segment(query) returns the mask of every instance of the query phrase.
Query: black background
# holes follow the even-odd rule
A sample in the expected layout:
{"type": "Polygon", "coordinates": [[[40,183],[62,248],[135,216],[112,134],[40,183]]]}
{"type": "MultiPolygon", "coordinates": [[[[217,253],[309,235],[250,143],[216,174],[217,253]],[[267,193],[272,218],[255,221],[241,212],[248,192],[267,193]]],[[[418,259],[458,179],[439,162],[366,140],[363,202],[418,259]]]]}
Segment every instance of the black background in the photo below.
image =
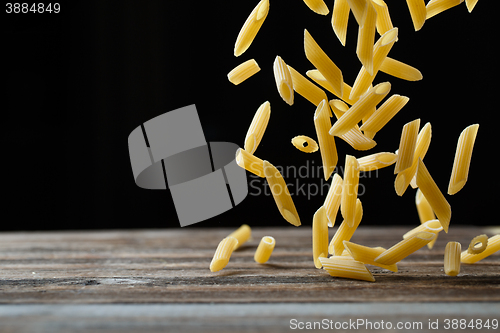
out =
{"type": "MultiPolygon", "coordinates": [[[[305,27],[342,71],[346,82],[352,85],[360,67],[356,54],[357,25],[351,13],[346,47],[341,46],[330,25],[331,16],[316,15],[300,0],[271,0],[270,12],[252,46],[237,59],[232,53],[237,34],[257,1],[131,1],[61,2],[61,13],[2,14],[4,86],[2,140],[3,197],[1,230],[85,229],[92,228],[151,228],[180,227],[169,191],[143,190],[135,185],[129,161],[127,139],[130,132],[142,123],[165,112],[196,103],[207,141],[229,141],[242,146],[246,131],[258,106],[266,100],[271,102],[272,114],[267,131],[255,155],[281,166],[321,165],[320,153],[304,154],[290,145],[290,138],[302,134],[316,138],[312,117],[315,107],[299,95],[295,95],[295,105],[289,106],[279,98],[274,81],[272,65],[276,55],[303,74],[313,68],[303,53],[303,35],[305,27]],[[263,70],[239,86],[232,85],[225,76],[234,66],[254,57],[263,70]]],[[[451,224],[496,225],[497,183],[498,109],[497,94],[498,60],[494,55],[498,31],[490,2],[480,1],[472,13],[468,12],[464,3],[428,20],[420,31],[415,33],[405,1],[386,0],[394,26],[399,27],[399,39],[389,56],[415,66],[423,73],[424,79],[418,82],[406,82],[379,72],[374,82],[391,81],[393,93],[410,97],[409,104],[374,138],[378,146],[367,152],[356,151],[338,139],[339,166],[343,166],[345,153],[359,157],[376,152],[397,150],[402,125],[417,118],[421,118],[421,126],[431,121],[433,134],[425,163],[441,190],[446,193],[458,136],[465,127],[474,123],[480,124],[467,184],[457,195],[447,197],[453,211],[451,224]]],[[[360,179],[365,192],[360,196],[364,209],[363,225],[403,224],[417,225],[418,218],[414,204],[414,190],[409,188],[403,197],[397,197],[393,185],[393,167],[360,179]]],[[[235,209],[187,228],[250,225],[275,226],[288,224],[279,213],[271,196],[255,196],[256,188],[263,189],[263,181],[250,188],[250,195],[235,209]]],[[[303,225],[310,225],[314,212],[324,202],[325,193],[310,197],[299,195],[294,198],[303,225]]],[[[321,176],[299,180],[300,184],[321,184],[321,176]]],[[[326,0],[328,7],[333,8],[333,0],[326,0]]]]}

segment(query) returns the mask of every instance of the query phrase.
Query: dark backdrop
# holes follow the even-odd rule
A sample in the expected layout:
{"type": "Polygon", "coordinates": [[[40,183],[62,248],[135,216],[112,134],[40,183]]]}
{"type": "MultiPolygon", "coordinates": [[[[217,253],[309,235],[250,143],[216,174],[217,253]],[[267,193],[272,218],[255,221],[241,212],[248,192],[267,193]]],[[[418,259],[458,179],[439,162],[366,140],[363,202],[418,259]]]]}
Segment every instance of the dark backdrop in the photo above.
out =
{"type": "MultiPolygon", "coordinates": [[[[179,227],[170,192],[145,190],[135,186],[128,156],[127,137],[140,124],[162,113],[195,103],[208,141],[228,141],[242,145],[246,131],[258,106],[266,100],[271,101],[272,117],[257,155],[281,166],[321,165],[320,153],[304,154],[290,144],[290,138],[300,134],[316,137],[312,120],[315,107],[297,94],[292,108],[279,99],[271,68],[277,54],[303,74],[313,67],[304,56],[303,35],[305,27],[343,72],[345,81],[352,84],[360,67],[356,54],[357,25],[351,13],[346,47],[342,47],[330,25],[331,16],[313,14],[301,0],[271,0],[269,15],[251,47],[239,59],[233,56],[234,41],[242,25],[258,1],[240,1],[129,1],[63,2],[59,14],[3,14],[4,91],[2,132],[3,206],[2,230],[179,227]],[[234,87],[225,75],[238,64],[254,57],[263,70],[242,84],[234,87]]],[[[345,153],[356,156],[397,149],[402,125],[416,118],[432,123],[433,137],[425,162],[441,190],[446,193],[459,133],[469,124],[480,123],[468,181],[464,189],[454,196],[446,196],[452,207],[452,224],[497,224],[491,214],[497,203],[496,159],[498,112],[497,93],[498,61],[494,54],[496,30],[491,4],[481,0],[470,15],[464,3],[430,19],[419,32],[415,33],[405,1],[387,0],[394,25],[399,28],[399,39],[389,56],[417,67],[425,78],[419,82],[407,82],[379,73],[376,83],[388,80],[392,83],[392,92],[410,97],[410,103],[374,138],[379,145],[367,152],[356,151],[338,139],[339,165],[343,165],[345,153]]],[[[364,217],[362,224],[418,224],[413,191],[410,187],[402,198],[395,195],[393,167],[362,177],[364,217]]],[[[256,195],[264,182],[254,181],[247,199],[231,211],[189,227],[239,226],[242,222],[254,225],[289,225],[280,215],[271,196],[256,195]]],[[[306,187],[306,195],[297,195],[294,199],[303,224],[310,225],[314,212],[323,202],[326,193],[307,196],[307,184],[321,185],[321,177],[297,180],[306,187]]],[[[333,0],[327,0],[328,7],[333,8],[333,0]]]]}

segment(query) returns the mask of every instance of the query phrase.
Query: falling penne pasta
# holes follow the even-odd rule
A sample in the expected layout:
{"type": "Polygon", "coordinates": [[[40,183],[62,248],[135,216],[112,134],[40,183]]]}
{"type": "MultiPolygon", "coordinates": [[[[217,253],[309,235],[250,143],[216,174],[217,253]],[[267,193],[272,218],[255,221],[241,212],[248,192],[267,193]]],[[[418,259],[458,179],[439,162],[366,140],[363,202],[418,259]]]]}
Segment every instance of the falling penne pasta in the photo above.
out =
{"type": "Polygon", "coordinates": [[[355,101],[351,100],[349,97],[352,88],[348,84],[344,82],[343,85],[343,96],[338,96],[335,91],[331,85],[318,70],[310,70],[306,72],[306,75],[319,85],[347,103],[351,105],[355,103],[355,101]]]}
{"type": "Polygon", "coordinates": [[[228,264],[230,257],[232,253],[238,244],[238,240],[234,237],[228,236],[219,243],[209,267],[212,272],[220,271],[228,264]]]}
{"type": "Polygon", "coordinates": [[[270,117],[270,104],[267,100],[258,108],[255,114],[245,137],[244,148],[248,153],[253,154],[256,150],[261,141],[268,124],[270,117]]]}
{"type": "Polygon", "coordinates": [[[322,100],[327,99],[326,93],[303,76],[300,73],[290,66],[288,66],[290,72],[292,77],[294,91],[301,95],[316,106],[320,104],[322,100]]]}
{"type": "Polygon", "coordinates": [[[465,0],[467,9],[468,9],[469,13],[472,12],[472,11],[476,5],[478,1],[479,0],[465,0]]]}
{"type": "Polygon", "coordinates": [[[340,207],[342,189],[343,185],[343,181],[341,177],[336,173],[333,177],[326,197],[323,206],[325,207],[326,213],[328,220],[328,226],[332,227],[334,226],[337,214],[340,207]]]}
{"type": "Polygon", "coordinates": [[[375,262],[387,265],[395,264],[408,256],[424,246],[437,236],[436,234],[428,232],[419,232],[413,234],[409,237],[399,242],[387,250],[382,253],[374,259],[375,262]]]}
{"type": "Polygon", "coordinates": [[[260,71],[260,68],[257,63],[254,59],[251,59],[239,65],[229,72],[227,76],[229,81],[235,85],[237,85],[241,83],[253,75],[260,71]]]}
{"type": "Polygon", "coordinates": [[[417,69],[400,61],[394,59],[389,57],[386,57],[379,69],[381,71],[392,76],[405,80],[410,81],[415,81],[422,80],[423,76],[421,72],[417,69]]]}
{"type": "Polygon", "coordinates": [[[304,3],[313,11],[318,14],[323,15],[327,15],[329,12],[329,10],[323,0],[304,0],[304,3]]]}
{"type": "Polygon", "coordinates": [[[313,255],[314,263],[316,268],[321,268],[322,266],[321,261],[318,259],[321,257],[328,257],[328,243],[329,239],[328,234],[328,221],[325,207],[321,206],[314,215],[312,225],[312,239],[313,255]]]}
{"type": "Polygon", "coordinates": [[[360,128],[363,131],[377,132],[383,128],[406,104],[409,100],[407,96],[393,95],[383,103],[362,125],[360,128]]]}
{"type": "Polygon", "coordinates": [[[298,149],[303,152],[310,153],[316,152],[319,148],[318,144],[311,138],[307,136],[301,135],[294,137],[291,141],[294,146],[298,149]]]}
{"type": "Polygon", "coordinates": [[[243,224],[236,230],[227,236],[229,237],[233,237],[237,239],[238,240],[238,244],[236,245],[235,250],[245,243],[245,242],[249,240],[251,236],[251,229],[247,224],[243,224]]]}
{"type": "Polygon", "coordinates": [[[331,22],[332,27],[336,35],[343,46],[345,46],[346,40],[348,22],[350,10],[349,4],[348,4],[347,0],[336,0],[334,3],[333,12],[331,22]]]}
{"type": "Polygon", "coordinates": [[[286,64],[279,55],[277,56],[274,62],[273,67],[274,75],[277,88],[280,95],[283,100],[289,105],[293,105],[294,101],[294,96],[293,83],[291,75],[289,70],[286,64]]]}
{"type": "MultiPolygon", "coordinates": [[[[430,205],[427,200],[423,195],[420,189],[417,189],[415,198],[415,202],[420,222],[422,224],[437,219],[430,205]]],[[[438,237],[438,234],[436,234],[436,238],[427,244],[428,248],[432,249],[438,237]]]]}
{"type": "Polygon", "coordinates": [[[343,256],[336,256],[328,258],[320,258],[321,263],[323,267],[331,276],[335,277],[339,277],[374,282],[375,280],[373,276],[363,263],[356,261],[351,258],[343,256]]]}
{"type": "Polygon", "coordinates": [[[444,270],[446,275],[452,276],[456,276],[460,273],[461,257],[461,244],[458,242],[448,242],[445,248],[444,259],[444,270]]]}
{"type": "Polygon", "coordinates": [[[334,137],[330,136],[328,132],[331,126],[329,105],[325,99],[318,106],[314,115],[314,124],[319,144],[323,167],[323,171],[325,180],[328,180],[335,169],[338,159],[337,150],[334,137]]]}
{"type": "Polygon", "coordinates": [[[387,250],[381,247],[373,248],[364,246],[347,241],[343,241],[344,246],[354,260],[361,262],[365,264],[368,264],[380,267],[394,272],[398,272],[397,264],[387,265],[381,264],[374,261],[374,259],[387,250]]]}
{"type": "Polygon", "coordinates": [[[355,18],[359,26],[361,26],[363,22],[364,13],[366,9],[367,5],[367,0],[347,0],[349,6],[352,11],[355,18]]]}
{"type": "Polygon", "coordinates": [[[270,163],[268,161],[264,160],[263,164],[264,168],[264,173],[270,189],[277,206],[282,216],[290,223],[295,226],[300,226],[301,224],[298,214],[285,182],[280,172],[270,163]]]}
{"type": "Polygon", "coordinates": [[[235,157],[236,155],[236,162],[239,166],[252,173],[260,177],[264,178],[265,176],[263,166],[263,160],[247,152],[246,150],[239,148],[236,152],[235,157]]]}
{"type": "Polygon", "coordinates": [[[373,76],[373,46],[375,42],[375,37],[377,16],[377,12],[371,0],[366,0],[366,7],[363,16],[363,23],[359,25],[356,53],[360,61],[369,74],[373,76]]]}
{"type": "Polygon", "coordinates": [[[424,0],[406,0],[409,10],[414,27],[415,31],[417,31],[421,29],[425,22],[427,13],[426,6],[424,0]]]}
{"type": "Polygon", "coordinates": [[[364,172],[376,170],[387,167],[395,163],[397,159],[397,155],[393,153],[387,152],[381,152],[362,157],[357,159],[359,165],[360,171],[364,171],[364,172]]]}
{"type": "Polygon", "coordinates": [[[452,195],[455,194],[462,189],[467,181],[469,170],[472,153],[479,126],[477,123],[469,126],[463,130],[459,137],[458,141],[451,175],[448,188],[448,194],[452,195]]]}
{"type": "Polygon", "coordinates": [[[419,232],[429,232],[438,235],[439,232],[443,230],[443,229],[439,221],[440,220],[435,219],[426,222],[414,228],[403,235],[403,239],[406,239],[419,232]]]}
{"type": "Polygon", "coordinates": [[[345,222],[352,228],[355,223],[356,209],[357,203],[356,203],[358,191],[360,169],[356,158],[350,155],[346,155],[344,173],[344,180],[342,193],[341,200],[341,213],[343,217],[345,222]]]}
{"type": "Polygon", "coordinates": [[[269,0],[261,0],[253,10],[245,22],[239,33],[235,44],[234,51],[234,55],[237,57],[244,53],[252,43],[266,18],[268,14],[269,8],[269,0]]]}
{"type": "Polygon", "coordinates": [[[487,246],[485,250],[478,254],[471,254],[466,250],[461,253],[461,262],[463,263],[472,264],[477,262],[489,256],[498,251],[500,251],[500,235],[496,235],[489,238],[488,237],[488,242],[487,246]]]}
{"type": "Polygon", "coordinates": [[[487,235],[483,234],[478,236],[477,236],[472,239],[467,250],[467,253],[472,254],[474,255],[479,254],[484,251],[487,247],[488,243],[488,239],[487,235]]]}
{"type": "Polygon", "coordinates": [[[375,8],[377,12],[377,17],[376,24],[377,32],[381,35],[385,34],[385,33],[393,28],[392,20],[391,20],[387,4],[382,0],[371,0],[373,5],[375,8]]]}
{"type": "Polygon", "coordinates": [[[362,219],[363,211],[361,202],[358,198],[356,201],[356,212],[354,224],[351,228],[345,220],[344,220],[339,227],[330,242],[328,250],[330,254],[335,255],[341,255],[344,249],[343,241],[349,241],[359,225],[362,219]]]}
{"type": "Polygon", "coordinates": [[[408,123],[403,126],[398,152],[398,158],[396,162],[395,167],[394,174],[400,173],[408,168],[412,165],[416,146],[417,142],[417,138],[420,126],[420,119],[416,119],[408,123]]]}
{"type": "Polygon", "coordinates": [[[427,3],[426,8],[426,19],[428,19],[440,13],[453,7],[458,5],[464,1],[465,0],[431,0],[427,3]]]}
{"type": "Polygon", "coordinates": [[[259,263],[266,263],[269,259],[275,247],[276,242],[274,238],[270,236],[264,236],[261,240],[258,246],[254,255],[254,260],[259,263]]]}

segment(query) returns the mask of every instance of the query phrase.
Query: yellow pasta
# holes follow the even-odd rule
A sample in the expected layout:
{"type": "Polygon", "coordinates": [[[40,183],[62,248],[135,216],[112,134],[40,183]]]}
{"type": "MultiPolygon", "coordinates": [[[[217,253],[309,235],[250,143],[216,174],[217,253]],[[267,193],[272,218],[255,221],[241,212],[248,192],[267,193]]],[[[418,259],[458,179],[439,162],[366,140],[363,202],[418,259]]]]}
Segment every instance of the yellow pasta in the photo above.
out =
{"type": "Polygon", "coordinates": [[[468,250],[462,252],[461,255],[461,262],[463,263],[472,264],[477,262],[493,254],[498,251],[500,251],[500,235],[496,235],[491,237],[488,240],[488,244],[485,250],[482,252],[478,254],[470,254],[466,251],[468,250]]]}
{"type": "Polygon", "coordinates": [[[273,67],[274,75],[277,88],[280,95],[283,100],[289,105],[293,105],[294,101],[294,96],[293,83],[291,75],[289,70],[286,64],[279,55],[277,56],[274,62],[273,67]]]}
{"type": "Polygon", "coordinates": [[[235,85],[237,85],[244,81],[261,70],[257,63],[254,59],[251,59],[239,65],[229,72],[227,76],[229,81],[235,85]]]}
{"type": "Polygon", "coordinates": [[[458,5],[464,1],[462,0],[431,0],[427,3],[426,8],[426,13],[427,11],[426,19],[428,19],[446,10],[458,5]]]}
{"type": "Polygon", "coordinates": [[[293,68],[289,65],[288,67],[292,77],[294,91],[301,95],[316,106],[320,104],[322,100],[327,99],[326,93],[321,89],[308,80],[293,68]]]}
{"type": "Polygon", "coordinates": [[[238,243],[237,239],[233,237],[226,237],[219,243],[209,267],[212,272],[221,271],[228,263],[231,255],[238,243]]]}
{"type": "Polygon", "coordinates": [[[307,136],[301,135],[295,137],[291,139],[292,144],[298,149],[303,152],[310,153],[316,152],[319,148],[317,143],[311,138],[307,136]]]}
{"type": "Polygon", "coordinates": [[[447,234],[451,217],[451,208],[449,204],[444,196],[441,192],[429,173],[422,160],[419,158],[416,177],[416,181],[418,186],[421,190],[422,194],[425,196],[443,227],[444,230],[447,234]]]}
{"type": "Polygon", "coordinates": [[[270,104],[267,100],[259,107],[254,116],[251,124],[249,128],[245,137],[244,148],[248,153],[253,154],[256,150],[261,141],[268,124],[270,117],[270,104]]]}
{"type": "Polygon", "coordinates": [[[343,46],[345,46],[347,30],[350,8],[347,0],[336,0],[334,3],[333,12],[331,21],[332,27],[336,35],[343,46]]]}
{"type": "Polygon", "coordinates": [[[330,136],[328,132],[331,126],[330,117],[330,110],[329,105],[325,99],[318,106],[314,115],[314,124],[319,143],[320,151],[322,160],[324,176],[325,180],[328,180],[335,169],[338,160],[337,149],[335,143],[334,137],[330,136]]]}
{"type": "Polygon", "coordinates": [[[376,23],[377,17],[377,12],[371,1],[367,0],[366,3],[366,7],[363,16],[363,23],[359,26],[357,46],[356,53],[363,66],[368,72],[371,76],[373,73],[373,46],[375,42],[376,23]]]}
{"type": "Polygon", "coordinates": [[[288,222],[295,226],[300,226],[301,224],[300,219],[292,199],[289,192],[286,184],[280,172],[270,163],[264,159],[263,163],[265,176],[271,190],[272,195],[281,214],[288,222]]]}
{"type": "Polygon", "coordinates": [[[395,163],[397,159],[397,155],[393,153],[387,152],[381,152],[362,157],[357,159],[359,165],[360,171],[364,171],[364,172],[376,170],[387,167],[395,163]]]}
{"type": "Polygon", "coordinates": [[[342,189],[343,185],[343,181],[341,177],[336,173],[332,178],[328,193],[325,199],[323,206],[325,207],[328,220],[328,226],[332,227],[334,226],[337,214],[340,207],[342,189]]]}
{"type": "Polygon", "coordinates": [[[390,82],[386,82],[378,84],[374,87],[369,89],[357,102],[353,104],[345,114],[341,118],[337,120],[329,131],[330,135],[340,136],[344,134],[354,127],[359,121],[361,121],[366,114],[371,111],[371,108],[375,106],[389,93],[391,86],[390,82]]]}
{"type": "Polygon", "coordinates": [[[314,215],[312,225],[312,239],[313,255],[314,263],[316,268],[321,268],[322,266],[321,261],[318,259],[321,257],[328,257],[328,243],[329,239],[328,234],[328,221],[325,207],[321,206],[314,215]]]}
{"type": "Polygon", "coordinates": [[[371,0],[377,12],[377,17],[376,24],[377,32],[381,35],[385,34],[389,30],[393,29],[393,25],[389,13],[387,4],[382,0],[371,0]]]}
{"type": "Polygon", "coordinates": [[[414,27],[415,31],[417,31],[421,29],[425,22],[427,13],[426,6],[424,0],[406,0],[414,27]]]}
{"type": "Polygon", "coordinates": [[[228,237],[233,237],[237,239],[238,241],[237,246],[236,244],[235,250],[245,243],[245,242],[249,240],[251,236],[251,229],[247,224],[243,224],[235,231],[231,233],[228,237]]]}
{"type": "Polygon", "coordinates": [[[331,85],[318,70],[310,70],[306,72],[306,75],[319,85],[333,94],[339,98],[341,98],[344,102],[349,104],[351,105],[355,103],[355,101],[351,100],[349,97],[352,88],[348,84],[344,82],[343,85],[343,96],[338,96],[331,85]]]}
{"type": "Polygon", "coordinates": [[[383,128],[406,104],[409,100],[409,98],[405,96],[401,96],[395,94],[385,101],[371,116],[364,122],[360,128],[363,131],[377,132],[383,128]]]}
{"type": "Polygon", "coordinates": [[[318,14],[323,15],[327,15],[329,12],[329,10],[323,0],[304,0],[304,3],[313,11],[318,14]]]}
{"type": "Polygon", "coordinates": [[[472,254],[474,255],[479,254],[484,251],[487,247],[488,243],[488,239],[487,235],[483,234],[475,237],[471,241],[467,250],[467,253],[472,254]]]}
{"type": "Polygon", "coordinates": [[[355,18],[359,26],[360,25],[361,26],[363,22],[364,14],[365,11],[367,6],[367,0],[347,0],[349,6],[352,11],[355,18]]]}
{"type": "Polygon", "coordinates": [[[259,263],[266,263],[269,259],[275,247],[276,242],[274,238],[270,236],[264,236],[261,240],[254,255],[254,260],[259,263]]]}
{"type": "Polygon", "coordinates": [[[339,227],[330,242],[329,247],[329,253],[333,255],[341,255],[344,249],[343,241],[349,241],[360,223],[363,215],[363,211],[361,201],[357,198],[356,205],[356,212],[354,224],[351,228],[345,220],[344,220],[339,227]]]}
{"type": "Polygon", "coordinates": [[[439,221],[440,220],[435,219],[434,220],[430,220],[414,228],[403,235],[403,239],[406,239],[419,232],[428,232],[436,234],[436,237],[439,233],[439,232],[443,230],[443,229],[439,221]]]}
{"type": "Polygon", "coordinates": [[[460,273],[461,249],[461,244],[457,242],[448,242],[445,249],[444,258],[444,270],[447,275],[452,276],[456,276],[460,273]]]}
{"type": "Polygon", "coordinates": [[[347,241],[343,241],[344,246],[353,259],[360,262],[380,267],[394,272],[398,272],[397,264],[388,265],[380,264],[373,260],[387,249],[381,247],[373,248],[364,246],[347,241]]]}
{"type": "Polygon", "coordinates": [[[343,217],[345,222],[352,228],[355,224],[356,208],[357,203],[356,202],[358,192],[359,176],[360,171],[359,169],[359,165],[356,158],[350,155],[346,155],[345,165],[344,172],[344,183],[341,198],[341,213],[343,217]]]}
{"type": "Polygon", "coordinates": [[[452,171],[448,188],[448,194],[453,195],[462,189],[467,181],[473,148],[479,126],[477,123],[469,126],[463,130],[459,137],[456,149],[456,151],[452,171]]]}
{"type": "Polygon", "coordinates": [[[336,257],[324,258],[320,258],[323,267],[331,276],[335,277],[339,277],[373,282],[376,280],[371,273],[366,267],[363,263],[354,260],[347,257],[335,256],[336,257]]]}
{"type": "Polygon", "coordinates": [[[479,0],[465,0],[466,2],[466,6],[470,14],[471,11],[472,13],[472,11],[476,5],[478,1],[479,0]]]}
{"type": "MultiPolygon", "coordinates": [[[[415,198],[415,202],[417,210],[419,217],[420,223],[423,224],[426,222],[437,219],[430,205],[427,200],[423,195],[420,189],[417,189],[415,198]]],[[[438,237],[438,234],[436,234],[436,238],[427,244],[428,248],[432,249],[438,237]]]]}
{"type": "Polygon", "coordinates": [[[396,162],[394,173],[396,174],[412,166],[416,146],[417,142],[417,138],[420,126],[420,119],[416,119],[404,125],[401,136],[399,148],[398,153],[398,158],[396,162]]]}
{"type": "Polygon", "coordinates": [[[339,96],[343,96],[343,79],[342,72],[320,47],[312,37],[306,29],[304,32],[304,45],[305,53],[307,58],[321,73],[325,78],[331,85],[334,90],[339,96]]]}
{"type": "Polygon", "coordinates": [[[402,62],[389,57],[386,57],[379,69],[381,71],[392,76],[405,80],[410,81],[415,81],[422,80],[423,76],[421,72],[417,69],[409,65],[402,62]]]}
{"type": "Polygon", "coordinates": [[[265,176],[263,166],[263,160],[247,152],[246,150],[239,148],[236,152],[236,161],[239,166],[252,173],[260,177],[264,178],[265,176]]]}
{"type": "Polygon", "coordinates": [[[428,232],[419,232],[412,234],[409,238],[404,239],[385,251],[375,258],[375,262],[387,265],[395,264],[408,256],[424,246],[437,236],[436,234],[428,232]]]}
{"type": "Polygon", "coordinates": [[[255,38],[262,25],[266,18],[268,14],[269,8],[269,0],[261,0],[253,10],[245,22],[239,33],[235,44],[234,51],[234,55],[237,57],[244,53],[249,47],[255,38]]]}

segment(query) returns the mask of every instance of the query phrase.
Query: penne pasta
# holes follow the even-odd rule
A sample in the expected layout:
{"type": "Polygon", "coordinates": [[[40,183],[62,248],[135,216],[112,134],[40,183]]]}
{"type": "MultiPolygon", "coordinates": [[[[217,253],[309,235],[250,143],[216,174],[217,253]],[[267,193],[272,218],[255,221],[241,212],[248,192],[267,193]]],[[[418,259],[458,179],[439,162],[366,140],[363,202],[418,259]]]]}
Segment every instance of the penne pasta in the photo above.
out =
{"type": "MultiPolygon", "coordinates": [[[[419,188],[418,190],[417,188],[416,194],[415,201],[420,222],[422,224],[429,221],[437,219],[430,205],[427,200],[423,195],[419,188]]],[[[428,248],[432,249],[438,237],[438,234],[436,234],[436,238],[427,244],[428,248]]]]}
{"type": "Polygon", "coordinates": [[[348,278],[353,279],[374,282],[375,280],[373,276],[363,263],[354,260],[348,257],[338,256],[327,258],[320,258],[323,267],[331,276],[336,277],[348,278]]]}
{"type": "Polygon", "coordinates": [[[408,123],[403,126],[398,152],[398,158],[396,162],[395,167],[394,174],[400,173],[408,168],[412,165],[415,151],[420,124],[420,119],[416,119],[408,123]]]}
{"type": "Polygon", "coordinates": [[[451,208],[449,204],[445,198],[432,178],[420,157],[419,157],[416,177],[416,181],[418,186],[421,190],[422,194],[425,196],[443,227],[444,230],[447,234],[448,230],[451,216],[451,208]]]}
{"type": "Polygon", "coordinates": [[[251,236],[251,228],[246,224],[242,224],[238,229],[231,233],[228,237],[233,237],[237,239],[238,241],[234,249],[235,250],[245,243],[245,242],[249,240],[251,236]]]}
{"type": "Polygon", "coordinates": [[[336,0],[334,3],[333,12],[331,21],[332,27],[337,37],[343,46],[345,46],[346,40],[348,22],[350,10],[349,4],[348,4],[347,0],[336,0]]]}
{"type": "Polygon", "coordinates": [[[301,135],[295,137],[291,139],[292,144],[298,149],[303,152],[310,153],[316,152],[319,148],[317,143],[311,138],[303,135],[301,135]]]}
{"type": "Polygon", "coordinates": [[[374,259],[375,262],[387,265],[395,264],[408,256],[424,246],[437,236],[436,234],[428,232],[419,232],[413,234],[409,237],[399,242],[387,250],[382,253],[374,259]]]}
{"type": "Polygon", "coordinates": [[[343,185],[343,181],[341,177],[336,173],[333,177],[326,197],[323,205],[325,208],[328,221],[328,226],[332,228],[335,224],[336,217],[340,206],[342,189],[343,185]]]}
{"type": "Polygon", "coordinates": [[[377,32],[381,35],[385,34],[385,33],[393,28],[392,20],[391,20],[387,4],[382,0],[371,0],[372,3],[377,12],[377,17],[376,24],[377,32]]]}
{"type": "Polygon", "coordinates": [[[349,6],[359,26],[363,24],[364,13],[366,9],[367,5],[367,0],[347,0],[349,6]]]}
{"type": "Polygon", "coordinates": [[[280,56],[277,56],[274,61],[273,68],[276,85],[279,93],[282,99],[289,105],[293,105],[294,101],[294,96],[293,83],[291,75],[289,70],[287,66],[280,56]]]}
{"type": "Polygon", "coordinates": [[[300,226],[301,224],[298,214],[285,182],[280,172],[270,163],[265,160],[263,162],[264,172],[267,181],[271,190],[272,195],[281,214],[288,222],[295,226],[300,226]]]}
{"type": "Polygon", "coordinates": [[[472,153],[479,126],[477,123],[469,126],[463,130],[459,137],[456,149],[456,151],[452,171],[448,188],[448,194],[452,195],[455,194],[462,189],[467,181],[469,170],[472,153]]]}
{"type": "Polygon", "coordinates": [[[428,19],[446,10],[458,5],[464,1],[465,0],[431,0],[427,3],[426,8],[426,19],[428,19]]]}
{"type": "Polygon", "coordinates": [[[386,57],[380,66],[379,70],[385,73],[398,78],[409,81],[415,81],[422,80],[423,76],[419,70],[413,67],[402,62],[389,57],[386,57]]]}
{"type": "Polygon", "coordinates": [[[478,1],[479,0],[465,0],[467,9],[468,9],[468,10],[470,14],[476,5],[478,1]]]}
{"type": "Polygon", "coordinates": [[[327,99],[326,93],[321,89],[308,80],[293,68],[290,66],[288,66],[292,78],[294,91],[301,95],[316,106],[320,104],[322,100],[327,99]]]}
{"type": "Polygon", "coordinates": [[[254,255],[254,260],[258,263],[262,263],[260,264],[266,263],[269,259],[275,247],[276,242],[274,238],[270,236],[264,236],[261,240],[258,246],[254,255]]]}
{"type": "Polygon", "coordinates": [[[397,159],[397,155],[393,153],[387,152],[381,152],[362,157],[357,159],[359,165],[360,171],[366,172],[376,170],[387,167],[395,163],[397,159]]]}
{"type": "Polygon", "coordinates": [[[344,82],[343,85],[343,96],[338,96],[331,85],[318,70],[310,70],[306,72],[306,75],[319,85],[333,94],[344,101],[346,103],[351,105],[355,103],[355,101],[351,100],[349,97],[352,88],[348,84],[344,82]]]}
{"type": "Polygon", "coordinates": [[[407,96],[393,95],[383,103],[362,125],[360,128],[363,131],[377,132],[383,128],[406,104],[409,100],[407,96]]]}
{"type": "Polygon", "coordinates": [[[263,160],[247,152],[246,150],[239,148],[236,152],[236,162],[239,166],[252,173],[260,177],[264,178],[265,176],[263,166],[263,160]]]}
{"type": "Polygon", "coordinates": [[[406,239],[419,232],[429,232],[438,235],[440,231],[444,230],[443,229],[439,220],[435,219],[434,220],[430,220],[414,228],[403,235],[403,239],[406,239]]]}
{"type": "Polygon", "coordinates": [[[387,265],[381,264],[374,261],[375,258],[385,251],[385,249],[381,247],[373,248],[364,246],[347,241],[343,241],[344,246],[353,259],[360,262],[380,267],[394,272],[398,272],[397,264],[387,265]]]}
{"type": "Polygon", "coordinates": [[[221,271],[228,263],[231,255],[238,243],[237,239],[233,237],[226,237],[219,243],[209,267],[212,272],[221,271]]]}
{"type": "Polygon", "coordinates": [[[341,255],[344,249],[343,241],[349,241],[356,230],[360,223],[362,218],[363,212],[361,201],[357,198],[356,205],[356,214],[354,224],[351,228],[345,220],[344,220],[339,227],[330,242],[329,247],[329,253],[333,255],[341,255]]]}
{"type": "Polygon", "coordinates": [[[479,254],[484,251],[487,247],[488,243],[488,239],[487,235],[483,234],[475,237],[472,239],[467,250],[467,253],[472,254],[474,255],[479,254]]]}
{"type": "Polygon", "coordinates": [[[323,0],[304,0],[304,3],[313,11],[318,14],[323,15],[327,15],[329,12],[329,10],[323,0]]]}
{"type": "Polygon", "coordinates": [[[312,37],[307,30],[304,30],[304,47],[306,56],[309,61],[316,67],[330,84],[338,96],[343,96],[343,79],[342,72],[320,47],[312,37]]]}
{"type": "Polygon", "coordinates": [[[321,206],[314,215],[312,225],[312,239],[313,255],[314,263],[316,268],[321,268],[322,266],[321,261],[318,259],[321,257],[328,257],[328,243],[329,239],[328,234],[328,221],[325,207],[321,206]]]}
{"type": "Polygon", "coordinates": [[[377,11],[373,5],[371,0],[366,0],[366,7],[363,16],[363,23],[359,25],[356,53],[363,66],[367,71],[371,75],[373,75],[373,46],[375,42],[375,38],[377,15],[377,11]]]}
{"type": "Polygon", "coordinates": [[[350,155],[346,155],[345,165],[344,172],[344,180],[342,193],[341,198],[341,213],[343,217],[345,222],[352,228],[355,224],[355,220],[357,205],[356,201],[357,199],[359,180],[359,165],[356,158],[350,155]]]}
{"type": "Polygon", "coordinates": [[[427,13],[426,6],[424,0],[406,0],[414,27],[415,31],[417,31],[421,29],[425,22],[427,13]]]}
{"type": "Polygon", "coordinates": [[[235,85],[238,85],[253,75],[260,71],[260,68],[257,63],[254,59],[251,59],[239,65],[229,72],[227,76],[229,81],[235,85]]]}
{"type": "Polygon", "coordinates": [[[444,270],[446,275],[452,276],[456,276],[460,273],[461,255],[461,244],[457,242],[448,242],[445,249],[444,258],[444,270]]]}
{"type": "Polygon", "coordinates": [[[470,254],[466,251],[468,250],[462,252],[461,255],[461,262],[463,263],[472,264],[477,262],[489,256],[498,251],[500,251],[500,235],[496,235],[494,236],[493,236],[488,239],[488,243],[486,249],[482,252],[478,254],[470,254]]]}
{"type": "Polygon", "coordinates": [[[266,18],[268,14],[269,8],[269,0],[261,0],[253,10],[245,22],[239,33],[235,44],[234,51],[234,55],[237,57],[244,53],[249,47],[255,38],[262,25],[266,18]]]}
{"type": "Polygon", "coordinates": [[[314,124],[319,143],[320,151],[322,160],[324,176],[325,180],[328,180],[335,169],[338,160],[337,149],[335,143],[334,137],[330,136],[328,132],[331,126],[330,117],[331,112],[328,104],[326,100],[323,100],[318,106],[314,115],[314,124]]]}
{"type": "Polygon", "coordinates": [[[267,100],[259,107],[255,114],[245,137],[244,148],[248,153],[253,154],[256,150],[261,141],[268,124],[270,117],[270,104],[267,100]]]}

